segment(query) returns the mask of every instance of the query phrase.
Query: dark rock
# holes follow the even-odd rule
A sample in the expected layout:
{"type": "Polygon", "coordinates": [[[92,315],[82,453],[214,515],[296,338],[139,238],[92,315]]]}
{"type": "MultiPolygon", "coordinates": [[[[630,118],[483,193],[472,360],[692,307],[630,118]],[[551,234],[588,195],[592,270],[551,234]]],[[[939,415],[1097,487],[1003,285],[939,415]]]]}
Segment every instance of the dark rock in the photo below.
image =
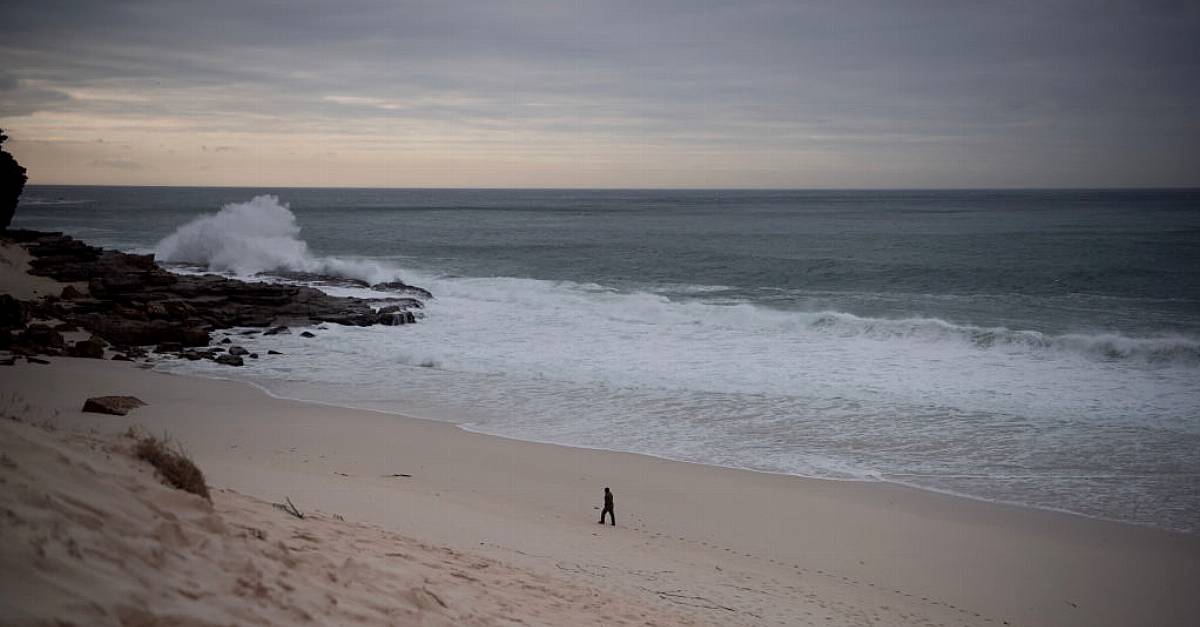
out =
{"type": "Polygon", "coordinates": [[[54,325],[52,328],[61,333],[75,332],[80,330],[78,325],[72,323],[66,322],[62,322],[54,325]]]}
{"type": "Polygon", "coordinates": [[[240,335],[247,336],[255,335],[261,333],[261,331],[257,330],[247,330],[240,332],[240,335]]]}
{"type": "Polygon", "coordinates": [[[280,352],[275,350],[268,350],[267,354],[270,355],[282,355],[284,354],[280,352]]]}
{"type": "Polygon", "coordinates": [[[208,332],[202,328],[182,326],[166,320],[147,320],[135,318],[123,317],[119,314],[113,315],[92,314],[76,316],[73,321],[116,344],[131,346],[141,346],[168,343],[177,343],[183,346],[205,346],[209,340],[208,332]]]}
{"type": "Polygon", "coordinates": [[[121,353],[117,353],[112,356],[110,360],[119,361],[132,361],[131,357],[125,354],[121,353]]]}
{"type": "Polygon", "coordinates": [[[273,327],[262,333],[266,336],[271,336],[279,334],[290,334],[290,328],[282,325],[273,327]]]}
{"type": "Polygon", "coordinates": [[[415,315],[409,311],[397,311],[395,312],[384,313],[379,315],[379,323],[388,326],[395,326],[407,324],[411,324],[416,322],[415,315]]]}
{"type": "Polygon", "coordinates": [[[231,339],[227,337],[222,339],[220,342],[222,344],[231,344],[231,339]]]}
{"type": "Polygon", "coordinates": [[[165,310],[168,317],[177,320],[190,318],[196,315],[197,312],[196,307],[186,301],[180,300],[164,300],[159,303],[165,310]]]}
{"type": "Polygon", "coordinates": [[[413,298],[398,298],[385,301],[389,304],[379,309],[377,313],[389,313],[406,309],[410,309],[414,308],[419,309],[425,307],[422,302],[413,298]]]}
{"type": "Polygon", "coordinates": [[[394,281],[390,282],[385,282],[372,285],[372,289],[383,291],[389,291],[401,293],[409,293],[418,295],[427,299],[432,298],[432,294],[428,291],[422,288],[409,285],[401,281],[394,281]]]}
{"type": "Polygon", "coordinates": [[[244,363],[241,357],[227,354],[216,355],[215,359],[216,363],[232,366],[243,366],[244,363]]]}
{"type": "Polygon", "coordinates": [[[234,345],[229,348],[228,354],[236,356],[246,355],[250,352],[238,345],[234,345]]]}
{"type": "Polygon", "coordinates": [[[62,290],[60,296],[61,300],[75,300],[84,298],[84,294],[72,285],[67,285],[62,290]]]}
{"type": "Polygon", "coordinates": [[[31,356],[26,356],[25,358],[28,363],[43,365],[49,365],[51,362],[47,360],[31,356]]]}
{"type": "MultiPolygon", "coordinates": [[[[7,229],[10,223],[27,179],[26,171],[9,152],[0,149],[0,231],[7,229]]],[[[0,128],[0,147],[8,138],[0,128]]]]}
{"type": "Polygon", "coordinates": [[[248,357],[252,359],[257,359],[259,358],[259,354],[257,353],[249,353],[248,357]]]}
{"type": "Polygon", "coordinates": [[[88,398],[83,405],[82,411],[87,412],[123,416],[132,410],[146,405],[146,403],[135,397],[129,396],[104,396],[88,398]]]}
{"type": "Polygon", "coordinates": [[[180,356],[190,361],[197,361],[205,357],[204,353],[193,350],[188,350],[180,354],[180,356]]]}
{"type": "Polygon", "coordinates": [[[42,324],[32,324],[25,329],[21,336],[21,343],[29,347],[43,350],[48,349],[61,349],[65,347],[65,341],[61,333],[46,325],[42,324]]]}
{"type": "Polygon", "coordinates": [[[182,344],[178,342],[162,342],[155,348],[154,352],[159,354],[168,353],[177,353],[183,350],[182,344]]]}
{"type": "Polygon", "coordinates": [[[308,338],[312,338],[317,337],[312,333],[308,331],[305,331],[300,334],[301,337],[308,338]]]}
{"type": "Polygon", "coordinates": [[[349,311],[330,314],[320,314],[312,317],[316,320],[347,326],[370,326],[377,323],[377,314],[369,308],[365,310],[349,311]]]}
{"type": "Polygon", "coordinates": [[[0,294],[0,328],[7,329],[19,328],[25,325],[29,318],[27,309],[23,303],[12,296],[8,294],[0,294]]]}
{"type": "Polygon", "coordinates": [[[261,272],[257,275],[288,279],[292,281],[338,287],[354,287],[365,288],[371,286],[368,282],[363,280],[340,276],[307,272],[280,270],[276,270],[268,272],[261,272]]]}
{"type": "Polygon", "coordinates": [[[148,355],[148,351],[141,347],[137,346],[122,346],[116,349],[132,358],[143,358],[148,355]]]}
{"type": "Polygon", "coordinates": [[[98,359],[103,359],[105,350],[105,343],[98,337],[94,335],[86,340],[78,341],[69,348],[68,354],[74,357],[98,359]]]}

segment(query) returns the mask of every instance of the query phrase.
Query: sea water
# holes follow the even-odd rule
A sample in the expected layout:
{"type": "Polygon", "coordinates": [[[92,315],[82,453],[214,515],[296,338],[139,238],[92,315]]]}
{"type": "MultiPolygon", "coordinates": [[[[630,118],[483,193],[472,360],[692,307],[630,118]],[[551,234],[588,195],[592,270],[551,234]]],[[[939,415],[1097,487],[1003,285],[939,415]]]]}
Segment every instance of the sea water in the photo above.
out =
{"type": "MultiPolygon", "coordinates": [[[[151,188],[30,186],[22,200],[14,226],[70,232],[92,243],[156,255],[181,271],[209,270],[272,281],[271,270],[304,271],[376,282],[400,279],[434,292],[417,326],[357,328],[329,325],[312,341],[293,335],[238,337],[251,350],[285,353],[252,361],[238,371],[203,361],[163,365],[174,371],[247,378],[282,396],[451,420],[473,430],[518,438],[651,454],[686,461],[834,479],[889,481],[972,496],[1194,532],[1200,525],[1200,190],[926,191],[592,191],[151,188]]],[[[328,292],[368,298],[389,295],[353,285],[322,285],[328,292]]]]}

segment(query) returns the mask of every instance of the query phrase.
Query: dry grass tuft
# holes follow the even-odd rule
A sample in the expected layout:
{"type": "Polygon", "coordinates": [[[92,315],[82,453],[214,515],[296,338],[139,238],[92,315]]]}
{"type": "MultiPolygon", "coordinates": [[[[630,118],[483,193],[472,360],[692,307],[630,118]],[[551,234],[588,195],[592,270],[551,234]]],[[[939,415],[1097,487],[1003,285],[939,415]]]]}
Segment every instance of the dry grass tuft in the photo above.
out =
{"type": "Polygon", "coordinates": [[[202,472],[177,445],[172,447],[170,442],[165,438],[161,440],[152,436],[148,436],[139,439],[134,448],[134,456],[149,463],[156,468],[168,485],[198,495],[211,502],[211,498],[202,472]]]}

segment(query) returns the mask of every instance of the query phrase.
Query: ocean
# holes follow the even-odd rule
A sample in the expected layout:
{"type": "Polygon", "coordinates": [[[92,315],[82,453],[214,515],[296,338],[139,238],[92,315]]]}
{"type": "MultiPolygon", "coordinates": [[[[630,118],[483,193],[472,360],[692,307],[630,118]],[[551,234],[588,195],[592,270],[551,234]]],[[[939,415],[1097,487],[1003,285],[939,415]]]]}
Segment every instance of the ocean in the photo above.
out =
{"type": "MultiPolygon", "coordinates": [[[[895,482],[927,489],[1191,532],[1200,528],[1200,190],[910,191],[241,189],[29,186],[13,226],[66,232],[95,244],[156,255],[180,271],[208,270],[272,280],[271,271],[298,270],[379,282],[398,278],[434,292],[419,324],[400,327],[327,327],[314,341],[291,335],[238,338],[250,350],[284,352],[235,370],[201,361],[160,364],[167,371],[247,379],[280,396],[421,416],[511,438],[643,453],[685,461],[829,479],[895,482]]],[[[384,295],[352,284],[322,285],[332,293],[370,298],[384,295]]]]}

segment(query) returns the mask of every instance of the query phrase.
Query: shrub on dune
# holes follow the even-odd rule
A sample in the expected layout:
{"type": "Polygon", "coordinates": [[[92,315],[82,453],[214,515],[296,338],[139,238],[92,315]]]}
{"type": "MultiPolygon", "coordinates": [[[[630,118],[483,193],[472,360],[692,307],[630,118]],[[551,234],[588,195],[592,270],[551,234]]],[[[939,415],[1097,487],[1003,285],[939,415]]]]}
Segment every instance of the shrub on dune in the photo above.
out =
{"type": "Polygon", "coordinates": [[[178,446],[172,447],[168,440],[148,436],[139,438],[134,448],[135,457],[151,464],[159,473],[167,485],[198,495],[211,502],[209,492],[203,474],[178,446]]]}

